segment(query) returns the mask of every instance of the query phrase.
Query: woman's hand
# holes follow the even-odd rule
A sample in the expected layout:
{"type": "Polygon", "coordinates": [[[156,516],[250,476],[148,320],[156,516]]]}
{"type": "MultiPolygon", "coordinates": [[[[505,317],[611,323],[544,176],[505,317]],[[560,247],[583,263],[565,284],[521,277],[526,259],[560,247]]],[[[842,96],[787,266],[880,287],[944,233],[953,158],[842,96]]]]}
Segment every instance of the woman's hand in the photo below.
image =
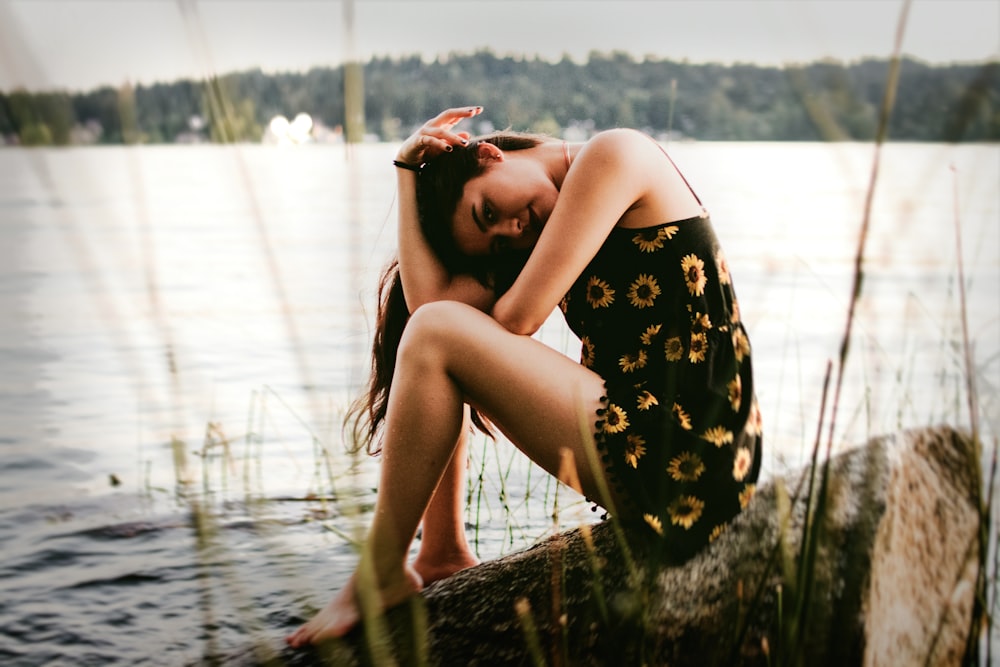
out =
{"type": "Polygon", "coordinates": [[[450,108],[424,124],[400,146],[396,160],[414,166],[422,164],[440,153],[453,150],[453,146],[467,144],[470,136],[467,132],[452,132],[453,127],[464,119],[474,117],[483,111],[481,106],[450,108]]]}
{"type": "Polygon", "coordinates": [[[421,229],[416,197],[417,179],[413,173],[419,165],[459,145],[467,145],[470,135],[466,132],[454,132],[453,128],[463,120],[482,113],[482,107],[475,106],[449,109],[428,121],[402,143],[397,154],[397,162],[410,165],[411,169],[398,169],[398,217],[399,269],[407,307],[411,313],[423,304],[441,300],[462,301],[488,313],[495,300],[493,292],[473,277],[465,275],[453,276],[430,247],[421,229]]]}

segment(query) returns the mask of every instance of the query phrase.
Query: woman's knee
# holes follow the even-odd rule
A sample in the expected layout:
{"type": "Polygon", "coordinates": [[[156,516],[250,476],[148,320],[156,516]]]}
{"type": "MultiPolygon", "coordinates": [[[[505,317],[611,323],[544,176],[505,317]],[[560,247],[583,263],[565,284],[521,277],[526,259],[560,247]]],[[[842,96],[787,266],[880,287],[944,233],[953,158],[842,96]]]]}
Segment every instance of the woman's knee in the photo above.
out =
{"type": "Polygon", "coordinates": [[[422,305],[414,311],[406,325],[399,347],[398,356],[400,360],[433,357],[438,357],[445,353],[465,335],[468,330],[469,319],[480,312],[471,307],[456,301],[437,301],[422,305]]]}

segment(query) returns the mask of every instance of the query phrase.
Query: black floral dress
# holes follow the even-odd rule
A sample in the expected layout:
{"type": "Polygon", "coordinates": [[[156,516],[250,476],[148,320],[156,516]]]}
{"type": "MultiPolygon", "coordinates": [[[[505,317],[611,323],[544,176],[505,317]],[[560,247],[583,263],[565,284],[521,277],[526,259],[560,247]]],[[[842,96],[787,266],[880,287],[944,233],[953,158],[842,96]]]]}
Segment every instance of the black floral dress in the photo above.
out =
{"type": "Polygon", "coordinates": [[[620,512],[663,537],[668,559],[680,562],[690,557],[724,530],[726,523],[744,508],[753,494],[761,459],[761,418],[754,395],[749,342],[740,318],[732,280],[708,216],[642,229],[615,228],[560,304],[567,323],[582,342],[581,363],[599,373],[605,381],[606,399],[594,422],[595,439],[611,482],[631,506],[620,512]]]}

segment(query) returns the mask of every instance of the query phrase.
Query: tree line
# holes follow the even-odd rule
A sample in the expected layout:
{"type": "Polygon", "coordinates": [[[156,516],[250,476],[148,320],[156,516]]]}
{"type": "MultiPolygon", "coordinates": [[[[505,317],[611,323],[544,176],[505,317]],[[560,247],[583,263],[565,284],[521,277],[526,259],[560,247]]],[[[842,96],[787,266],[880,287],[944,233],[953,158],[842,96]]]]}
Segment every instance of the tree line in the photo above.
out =
{"type": "MultiPolygon", "coordinates": [[[[873,140],[891,66],[888,59],[868,59],[848,64],[831,60],[773,68],[749,64],[700,64],[648,58],[639,61],[624,53],[591,53],[585,63],[502,56],[485,49],[471,54],[456,53],[427,63],[417,55],[399,58],[377,57],[360,64],[363,107],[365,135],[376,140],[393,141],[447,106],[484,105],[481,128],[511,128],[559,134],[571,129],[585,133],[613,127],[636,127],[655,135],[702,140],[799,141],[873,140]]],[[[165,143],[190,140],[259,142],[271,118],[307,113],[323,128],[345,126],[345,80],[351,80],[349,67],[313,68],[307,72],[266,74],[259,70],[225,74],[206,81],[184,80],[167,83],[101,88],[84,92],[12,90],[0,93],[0,138],[23,145],[66,145],[74,143],[165,143]]],[[[900,63],[898,87],[889,126],[890,141],[1000,141],[1000,63],[933,65],[907,58],[900,63]]]]}

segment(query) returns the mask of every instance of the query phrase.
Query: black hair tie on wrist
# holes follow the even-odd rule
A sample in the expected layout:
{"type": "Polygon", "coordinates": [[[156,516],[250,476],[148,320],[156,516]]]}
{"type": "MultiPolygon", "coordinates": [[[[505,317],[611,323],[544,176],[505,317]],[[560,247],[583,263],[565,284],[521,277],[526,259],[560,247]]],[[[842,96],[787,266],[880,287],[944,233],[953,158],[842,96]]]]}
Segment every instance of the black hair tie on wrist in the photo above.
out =
{"type": "Polygon", "coordinates": [[[393,160],[393,165],[398,168],[409,170],[419,174],[422,170],[423,164],[415,165],[407,163],[397,160],[393,160]]]}

